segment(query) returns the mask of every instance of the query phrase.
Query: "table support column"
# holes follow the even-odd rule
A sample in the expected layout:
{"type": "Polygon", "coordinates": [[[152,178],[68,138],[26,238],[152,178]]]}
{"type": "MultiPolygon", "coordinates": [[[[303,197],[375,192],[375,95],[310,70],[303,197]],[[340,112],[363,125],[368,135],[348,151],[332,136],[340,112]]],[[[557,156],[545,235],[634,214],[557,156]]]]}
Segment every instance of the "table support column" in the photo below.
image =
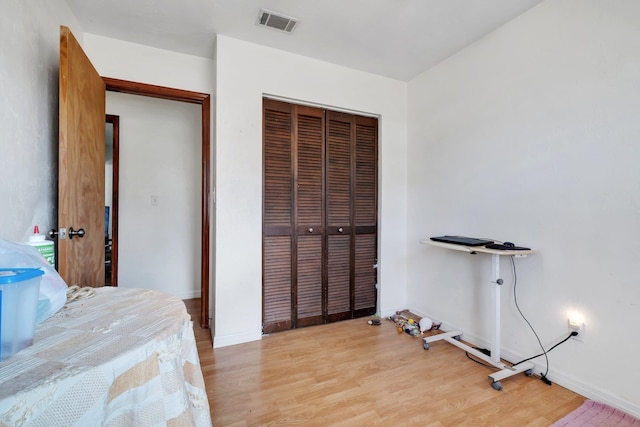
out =
{"type": "Polygon", "coordinates": [[[491,345],[491,361],[495,364],[500,362],[500,351],[501,345],[500,341],[501,333],[500,313],[501,307],[501,287],[503,282],[500,276],[500,256],[496,254],[492,254],[492,278],[491,285],[493,289],[493,338],[491,345]]]}

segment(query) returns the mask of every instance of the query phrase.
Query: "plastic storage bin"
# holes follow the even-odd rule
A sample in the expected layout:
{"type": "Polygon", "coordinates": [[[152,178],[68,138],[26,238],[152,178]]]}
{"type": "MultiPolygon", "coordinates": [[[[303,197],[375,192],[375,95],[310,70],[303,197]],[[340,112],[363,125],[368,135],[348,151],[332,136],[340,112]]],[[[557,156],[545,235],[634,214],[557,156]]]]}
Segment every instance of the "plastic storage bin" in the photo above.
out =
{"type": "Polygon", "coordinates": [[[37,268],[0,268],[0,361],[5,360],[21,350],[32,345],[34,336],[41,277],[45,272],[37,268]]]}

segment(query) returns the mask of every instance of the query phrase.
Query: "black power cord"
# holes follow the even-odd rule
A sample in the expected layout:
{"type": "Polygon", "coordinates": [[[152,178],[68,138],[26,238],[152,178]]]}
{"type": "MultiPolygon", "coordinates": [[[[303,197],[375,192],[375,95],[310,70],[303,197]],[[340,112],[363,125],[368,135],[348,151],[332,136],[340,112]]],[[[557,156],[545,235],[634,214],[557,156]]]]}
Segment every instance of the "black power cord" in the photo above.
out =
{"type": "Polygon", "coordinates": [[[549,364],[547,352],[542,344],[540,339],[538,335],[532,325],[524,315],[519,306],[517,299],[517,274],[514,257],[512,255],[511,258],[514,280],[513,292],[514,294],[514,302],[517,309],[521,316],[529,326],[537,340],[542,350],[542,355],[546,356],[545,357],[546,367],[545,373],[541,375],[541,380],[551,386],[551,382],[545,377],[548,373],[549,369],[549,364]]]}
{"type": "MultiPolygon", "coordinates": [[[[578,332],[572,331],[569,335],[557,343],[547,350],[546,351],[547,354],[549,352],[570,339],[570,338],[578,335],[578,332]]],[[[516,363],[512,363],[510,367],[514,367],[520,364],[544,355],[546,353],[541,353],[534,356],[529,357],[520,361],[516,363]]],[[[490,368],[494,368],[494,366],[482,362],[472,357],[469,352],[465,352],[467,357],[471,360],[483,366],[490,368]]],[[[479,351],[490,357],[490,350],[474,347],[474,349],[479,351]]],[[[541,380],[551,386],[551,381],[547,379],[546,374],[541,376],[541,380]]]]}
{"type": "MultiPolygon", "coordinates": [[[[495,366],[491,365],[490,365],[472,357],[468,351],[465,351],[466,356],[471,360],[481,365],[491,369],[495,369],[495,366]]],[[[472,347],[476,350],[480,351],[480,352],[486,354],[484,355],[490,356],[490,350],[478,348],[479,347],[472,347]]]]}
{"type": "MultiPolygon", "coordinates": [[[[569,340],[570,338],[578,335],[578,332],[574,331],[572,331],[568,336],[561,341],[557,343],[548,350],[546,350],[547,354],[549,352],[561,344],[569,340]]],[[[536,358],[543,355],[545,353],[540,353],[540,354],[533,356],[511,365],[513,367],[525,362],[536,358]]]]}
{"type": "Polygon", "coordinates": [[[526,317],[525,317],[520,308],[517,301],[517,293],[516,289],[517,285],[517,275],[515,263],[514,256],[511,256],[511,260],[512,264],[514,279],[514,299],[515,305],[522,318],[523,318],[530,328],[535,336],[542,350],[542,353],[519,362],[511,366],[516,366],[516,365],[540,356],[544,355],[545,357],[546,368],[544,373],[541,373],[540,379],[547,385],[552,385],[552,383],[547,377],[549,370],[549,362],[547,353],[559,345],[565,342],[573,336],[579,335],[574,331],[567,337],[562,341],[553,346],[549,350],[545,350],[538,335],[533,327],[526,317]]]}
{"type": "MultiPolygon", "coordinates": [[[[547,377],[549,369],[549,362],[547,353],[554,349],[561,344],[567,341],[572,337],[577,336],[579,332],[572,331],[566,338],[552,346],[549,350],[545,350],[538,335],[532,325],[524,315],[518,304],[517,297],[517,275],[514,256],[511,256],[511,258],[514,280],[514,302],[517,309],[522,318],[523,318],[535,336],[542,350],[542,353],[536,355],[520,361],[511,365],[513,367],[530,360],[534,359],[543,355],[545,356],[546,366],[545,373],[541,374],[540,378],[546,385],[552,385],[552,382],[547,377]]],[[[471,360],[481,365],[489,368],[493,368],[493,366],[482,362],[472,357],[469,352],[465,352],[467,357],[471,360]]],[[[474,347],[477,350],[489,356],[490,356],[490,351],[486,349],[482,349],[474,347]]]]}

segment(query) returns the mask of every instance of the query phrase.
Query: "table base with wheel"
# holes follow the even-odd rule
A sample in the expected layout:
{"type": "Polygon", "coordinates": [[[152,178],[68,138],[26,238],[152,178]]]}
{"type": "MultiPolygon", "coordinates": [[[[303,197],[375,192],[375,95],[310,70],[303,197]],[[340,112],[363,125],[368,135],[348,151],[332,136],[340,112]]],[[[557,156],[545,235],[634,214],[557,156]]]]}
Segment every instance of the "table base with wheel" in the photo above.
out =
{"type": "Polygon", "coordinates": [[[500,256],[508,256],[523,257],[538,252],[534,250],[509,250],[491,249],[484,247],[475,247],[424,240],[421,243],[474,254],[490,254],[492,262],[492,278],[491,283],[493,291],[493,336],[490,355],[485,354],[461,341],[462,332],[457,330],[430,336],[423,338],[423,348],[428,351],[432,342],[443,340],[471,354],[499,370],[488,376],[493,388],[497,390],[502,390],[501,380],[520,373],[530,376],[533,372],[534,363],[528,362],[521,363],[516,366],[510,366],[503,363],[500,358],[500,295],[503,282],[500,276],[500,256]]]}

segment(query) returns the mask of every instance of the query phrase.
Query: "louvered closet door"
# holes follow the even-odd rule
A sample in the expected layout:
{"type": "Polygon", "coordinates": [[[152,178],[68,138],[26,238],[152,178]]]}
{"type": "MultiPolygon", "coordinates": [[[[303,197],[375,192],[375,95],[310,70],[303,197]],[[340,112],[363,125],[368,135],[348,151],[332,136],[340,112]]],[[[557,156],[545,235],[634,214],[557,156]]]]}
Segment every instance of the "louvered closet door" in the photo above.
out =
{"type": "Polygon", "coordinates": [[[328,254],[328,312],[329,322],[351,318],[352,295],[351,288],[351,268],[353,261],[351,255],[352,237],[352,213],[353,209],[352,196],[352,150],[353,128],[351,115],[329,111],[327,115],[327,228],[328,254]]]}
{"type": "Polygon", "coordinates": [[[263,329],[264,333],[323,323],[324,215],[323,201],[324,163],[324,113],[321,109],[295,105],[271,100],[264,100],[263,134],[264,158],[263,247],[263,329]]]}
{"type": "Polygon", "coordinates": [[[377,297],[377,158],[378,124],[377,119],[365,117],[355,116],[355,149],[354,218],[354,296],[353,317],[359,317],[374,314],[376,311],[377,297]]]}
{"type": "Polygon", "coordinates": [[[323,201],[324,156],[324,113],[321,109],[294,105],[294,143],[296,148],[294,169],[296,186],[294,187],[295,219],[297,233],[296,240],[297,261],[295,266],[297,282],[295,286],[296,294],[295,298],[297,315],[296,327],[309,326],[323,323],[323,267],[324,214],[323,201]]]}
{"type": "Polygon", "coordinates": [[[377,223],[377,119],[343,113],[327,111],[327,194],[328,298],[328,321],[336,321],[375,313],[377,295],[376,284],[377,223]]]}
{"type": "Polygon", "coordinates": [[[263,109],[264,184],[263,215],[263,329],[265,333],[363,316],[375,313],[376,297],[377,209],[377,119],[368,118],[265,99],[263,109]]]}
{"type": "Polygon", "coordinates": [[[293,325],[292,308],[293,248],[293,201],[292,197],[293,181],[293,149],[292,142],[293,122],[291,106],[287,104],[265,101],[263,111],[263,199],[263,333],[281,330],[291,329],[293,325]]]}

